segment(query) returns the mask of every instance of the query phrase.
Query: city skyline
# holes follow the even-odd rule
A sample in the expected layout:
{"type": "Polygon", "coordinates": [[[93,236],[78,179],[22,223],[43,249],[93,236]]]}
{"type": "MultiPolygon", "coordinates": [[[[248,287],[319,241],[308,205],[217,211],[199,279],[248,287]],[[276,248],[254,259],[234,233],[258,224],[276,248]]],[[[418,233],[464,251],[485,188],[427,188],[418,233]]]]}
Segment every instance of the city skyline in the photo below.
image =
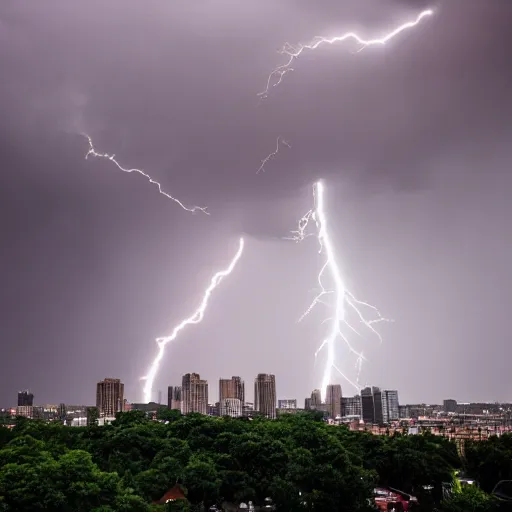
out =
{"type": "MultiPolygon", "coordinates": [[[[483,2],[381,0],[372,2],[321,0],[321,7],[284,0],[218,1],[198,7],[189,2],[160,3],[152,9],[112,0],[108,9],[98,2],[73,7],[63,0],[28,6],[13,1],[0,4],[0,60],[6,78],[0,82],[0,165],[5,170],[0,195],[2,286],[0,290],[0,339],[5,360],[9,361],[0,374],[0,404],[12,404],[17,390],[32,389],[38,402],[94,403],[94,386],[108,374],[121,377],[128,397],[139,402],[143,377],[157,350],[154,340],[174,327],[195,308],[211,275],[229,259],[240,235],[247,243],[235,274],[219,287],[203,320],[168,345],[153,390],[164,398],[168,385],[180,385],[183,371],[192,370],[216,387],[218,375],[246,377],[248,399],[253,392],[251,379],[261,371],[277,376],[277,397],[302,399],[319,387],[326,354],[315,356],[328,312],[316,309],[302,323],[297,321],[318,292],[317,276],[324,259],[313,236],[298,244],[285,239],[311,205],[311,186],[320,179],[325,183],[330,235],[350,290],[381,309],[394,323],[381,326],[383,341],[361,340],[365,358],[359,385],[377,383],[384,389],[398,389],[404,402],[441,402],[447,395],[463,400],[510,400],[507,363],[512,355],[506,323],[512,249],[509,233],[511,173],[508,43],[512,4],[483,2]],[[296,69],[265,101],[257,96],[271,71],[284,61],[277,48],[350,29],[369,37],[382,34],[430,6],[435,15],[383,47],[360,50],[356,44],[325,46],[293,63],[296,69]],[[142,168],[185,204],[207,206],[210,215],[188,213],[164,197],[140,175],[121,173],[110,161],[85,157],[89,147],[84,131],[91,136],[98,151],[112,153],[124,166],[142,168]],[[288,143],[257,173],[263,159],[274,150],[279,136],[288,143]],[[135,25],[147,38],[132,37],[135,25]]],[[[352,381],[359,370],[340,348],[335,362],[352,381]]],[[[353,394],[336,374],[345,396],[353,394]]]]}
{"type": "MultiPolygon", "coordinates": [[[[472,438],[479,441],[511,431],[512,403],[460,403],[452,399],[445,399],[441,405],[409,404],[399,404],[397,390],[383,390],[374,386],[363,390],[364,396],[344,397],[340,400],[341,414],[334,416],[329,412],[332,404],[326,403],[304,408],[323,416],[323,420],[332,425],[343,425],[352,431],[363,431],[378,435],[391,435],[395,432],[413,434],[427,432],[457,440],[472,438]]],[[[15,408],[0,409],[3,424],[14,424],[16,416],[20,416],[39,421],[54,422],[70,427],[99,425],[103,426],[113,422],[115,418],[100,407],[59,403],[58,407],[54,404],[34,405],[19,405],[15,408]]],[[[226,398],[220,403],[210,405],[200,413],[212,417],[232,416],[232,418],[249,417],[262,414],[271,419],[302,413],[306,410],[297,407],[296,400],[292,399],[278,400],[278,409],[273,409],[270,414],[255,410],[252,404],[241,405],[240,398],[226,398]]],[[[165,406],[160,408],[157,403],[129,403],[124,399],[124,411],[132,411],[144,414],[148,420],[161,421],[159,414],[167,415],[165,406]]],[[[97,385],[116,383],[122,385],[117,379],[108,378],[97,385]]],[[[314,390],[308,400],[310,406],[319,394],[319,390],[314,390]]],[[[201,380],[197,374],[188,374],[182,379],[201,380]]],[[[259,374],[255,381],[268,381],[270,376],[259,374]]]]}
{"type": "MultiPolygon", "coordinates": [[[[172,402],[181,402],[183,398],[183,379],[189,375],[206,385],[207,391],[207,403],[211,405],[220,402],[221,390],[224,386],[227,391],[226,396],[230,398],[235,397],[241,398],[241,403],[248,403],[253,404],[255,400],[255,387],[251,385],[246,388],[244,377],[234,376],[230,378],[222,377],[217,377],[212,380],[207,378],[201,379],[197,372],[188,372],[178,377],[179,385],[171,384],[166,387],[166,393],[161,390],[154,390],[154,398],[148,403],[153,403],[173,409],[172,402]],[[246,394],[247,388],[250,394],[246,394]]],[[[273,374],[263,374],[259,373],[253,379],[249,378],[249,384],[257,381],[259,376],[269,375],[274,379],[276,407],[282,402],[284,408],[289,408],[292,401],[299,409],[306,408],[314,408],[319,405],[325,406],[329,410],[329,405],[337,401],[338,396],[343,400],[351,400],[355,395],[363,396],[366,390],[376,390],[383,393],[394,393],[398,391],[385,386],[362,386],[358,393],[352,387],[347,385],[344,393],[342,384],[338,383],[329,384],[327,395],[323,400],[320,389],[315,388],[303,398],[300,394],[280,395],[278,384],[281,380],[273,374]]],[[[403,403],[432,405],[447,404],[459,404],[480,403],[484,404],[509,403],[509,402],[493,398],[478,400],[467,396],[461,398],[446,392],[442,397],[435,400],[429,401],[418,399],[403,401],[403,403]]],[[[96,389],[96,395],[88,402],[73,400],[67,403],[75,404],[79,403],[88,404],[99,400],[99,386],[106,382],[115,383],[121,386],[120,396],[124,397],[124,402],[135,403],[143,403],[135,397],[125,397],[124,392],[124,383],[123,379],[108,377],[95,383],[96,389]]],[[[36,400],[37,396],[33,389],[25,389],[17,393],[18,405],[36,405],[65,403],[59,400],[36,400]]],[[[5,404],[0,403],[0,407],[10,407],[9,403],[5,404]]]]}
{"type": "Polygon", "coordinates": [[[145,413],[150,419],[158,419],[159,409],[176,409],[182,414],[195,413],[216,417],[229,416],[235,418],[262,415],[272,420],[284,415],[315,411],[331,424],[344,424],[351,430],[364,430],[380,435],[407,428],[411,434],[418,433],[418,428],[425,428],[437,435],[461,436],[474,435],[484,432],[484,436],[509,430],[512,411],[512,403],[460,402],[452,398],[443,399],[442,404],[400,403],[398,390],[387,390],[374,386],[363,388],[358,396],[343,396],[340,385],[328,385],[326,399],[322,403],[320,390],[314,389],[301,407],[295,398],[276,399],[275,375],[259,374],[255,377],[255,404],[244,400],[244,382],[238,375],[229,379],[219,378],[219,402],[214,402],[208,395],[209,384],[196,373],[183,374],[181,386],[168,386],[168,404],[151,403],[132,403],[123,397],[124,385],[118,378],[106,378],[97,383],[97,401],[95,406],[65,404],[42,404],[28,405],[34,401],[34,394],[27,390],[18,392],[18,407],[0,409],[5,420],[12,421],[15,416],[23,416],[30,419],[60,422],[68,426],[105,425],[113,421],[118,412],[136,411],[145,413]]]}
{"type": "MultiPolygon", "coordinates": [[[[447,392],[432,400],[425,400],[420,397],[411,396],[413,398],[407,400],[407,403],[422,404],[441,404],[443,401],[453,399],[460,403],[508,403],[507,400],[499,400],[494,397],[485,397],[481,399],[477,399],[466,394],[459,397],[452,393],[447,392]]],[[[161,404],[165,406],[168,402],[169,394],[173,389],[178,389],[181,394],[183,373],[178,375],[173,381],[179,382],[179,384],[170,384],[161,389],[154,389],[151,402],[158,403],[159,393],[161,396],[161,404]]],[[[312,392],[318,392],[318,399],[322,404],[320,389],[314,389],[303,396],[296,392],[286,393],[280,394],[279,387],[280,380],[278,375],[276,381],[276,391],[277,401],[297,400],[298,404],[302,403],[304,399],[309,398],[312,392]]],[[[224,380],[232,380],[217,376],[212,378],[205,377],[204,380],[209,383],[213,384],[209,389],[210,404],[219,401],[219,381],[224,380]]],[[[340,386],[342,390],[342,397],[351,397],[358,392],[350,386],[344,383],[341,381],[331,384],[331,386],[340,386]],[[345,393],[343,393],[344,385],[345,384],[345,393]]],[[[251,384],[247,389],[249,393],[244,391],[245,402],[254,403],[254,389],[251,384]]],[[[89,400],[72,400],[65,403],[93,403],[96,399],[96,395],[92,391],[84,394],[91,396],[89,400]]],[[[38,394],[33,386],[22,391],[17,392],[19,398],[21,394],[27,393],[32,396],[33,403],[38,394]]],[[[57,404],[62,402],[58,396],[53,399],[36,400],[38,404],[57,404]]],[[[129,402],[142,403],[139,394],[135,393],[135,395],[129,397],[129,402]]],[[[8,397],[5,404],[0,403],[0,407],[9,405],[14,399],[8,397]]],[[[391,386],[382,385],[380,389],[387,390],[392,389],[391,386]]],[[[93,390],[99,381],[95,380],[92,384],[93,390]]],[[[238,377],[242,379],[242,383],[247,382],[243,377],[238,377]]],[[[124,379],[114,379],[119,380],[125,385],[124,379]]],[[[367,385],[361,387],[360,391],[365,389],[367,385]]],[[[253,382],[249,376],[249,383],[253,382]]],[[[285,389],[291,389],[287,385],[285,389]]],[[[405,392],[404,396],[409,396],[405,392]]]]}
{"type": "MultiPolygon", "coordinates": [[[[254,406],[254,410],[265,413],[272,409],[322,410],[333,418],[339,416],[344,407],[348,410],[358,409],[364,410],[364,396],[371,396],[374,404],[377,393],[380,404],[380,411],[377,416],[385,418],[398,415],[398,390],[383,389],[374,386],[361,389],[360,393],[344,395],[340,384],[332,384],[328,385],[326,398],[322,400],[320,389],[313,389],[311,394],[303,398],[293,397],[284,398],[278,396],[276,375],[258,373],[254,379],[254,397],[246,399],[245,388],[245,380],[239,376],[234,376],[229,379],[222,377],[217,378],[219,394],[212,396],[208,391],[216,387],[196,373],[182,374],[181,385],[168,385],[166,401],[137,402],[124,396],[124,384],[121,379],[108,377],[96,383],[96,405],[101,416],[113,416],[117,412],[124,412],[126,404],[146,405],[153,404],[171,409],[178,409],[184,414],[191,412],[198,412],[208,414],[209,406],[218,405],[219,409],[236,410],[243,411],[246,404],[254,406]],[[359,406],[352,403],[356,398],[359,402],[359,406]],[[256,398],[259,391],[260,399],[256,398]]],[[[18,407],[35,406],[40,407],[43,403],[34,403],[34,393],[29,390],[18,391],[18,407]]],[[[442,403],[444,410],[449,411],[465,403],[451,398],[446,398],[431,405],[442,403]]],[[[163,398],[162,392],[158,391],[159,401],[163,398]]],[[[371,414],[375,417],[375,411],[371,414]]]]}
{"type": "Polygon", "coordinates": [[[0,410],[5,419],[21,415],[30,419],[61,422],[67,426],[105,425],[113,421],[118,412],[136,411],[145,413],[150,419],[158,419],[159,409],[176,409],[183,414],[195,413],[216,417],[230,416],[234,418],[262,415],[272,420],[284,415],[313,411],[322,414],[323,418],[331,424],[345,424],[352,430],[368,430],[376,434],[384,434],[383,428],[409,428],[409,433],[418,433],[418,427],[425,427],[438,435],[444,435],[447,425],[450,425],[449,436],[471,435],[482,430],[478,427],[484,425],[485,434],[509,429],[512,407],[511,403],[465,403],[449,398],[443,400],[442,404],[400,404],[398,390],[388,390],[373,386],[364,388],[358,396],[343,396],[340,385],[328,385],[326,399],[322,403],[320,390],[314,389],[304,401],[304,407],[299,406],[296,399],[276,399],[274,375],[258,374],[254,380],[255,388],[255,404],[243,401],[244,381],[238,376],[227,379],[219,378],[219,401],[213,404],[208,395],[208,383],[195,373],[189,373],[182,376],[182,386],[168,386],[168,405],[155,403],[131,403],[123,398],[124,385],[118,378],[105,378],[97,384],[97,399],[96,406],[61,404],[42,404],[30,405],[35,396],[27,390],[18,393],[18,407],[0,410]]]}
{"type": "MultiPolygon", "coordinates": [[[[149,413],[160,408],[179,411],[184,415],[195,413],[206,415],[240,417],[258,414],[270,419],[275,419],[282,413],[294,414],[299,411],[315,411],[322,412],[326,418],[337,419],[348,416],[351,422],[356,416],[368,423],[388,424],[399,419],[399,403],[397,390],[381,390],[377,387],[367,388],[358,395],[351,397],[343,397],[341,385],[337,384],[327,384],[327,392],[323,402],[320,390],[314,389],[309,397],[304,398],[303,405],[299,405],[297,399],[277,399],[276,375],[260,373],[254,378],[254,398],[252,403],[246,400],[245,391],[245,381],[239,376],[233,376],[229,379],[221,377],[218,380],[218,401],[209,395],[210,384],[197,373],[187,373],[182,375],[181,386],[168,386],[167,395],[167,404],[162,403],[162,393],[158,391],[158,402],[131,403],[124,395],[124,383],[118,378],[107,377],[96,384],[96,406],[77,407],[79,411],[86,410],[86,421],[88,425],[96,416],[104,425],[116,417],[117,413],[130,411],[134,409],[149,413]],[[370,393],[371,403],[364,397],[370,393]]],[[[34,405],[34,394],[27,390],[18,392],[18,399],[15,414],[35,419],[58,419],[72,424],[74,420],[81,422],[75,407],[69,407],[64,403],[60,403],[58,407],[50,404],[34,405]]],[[[445,410],[453,407],[454,401],[449,399],[443,401],[445,410]]]]}

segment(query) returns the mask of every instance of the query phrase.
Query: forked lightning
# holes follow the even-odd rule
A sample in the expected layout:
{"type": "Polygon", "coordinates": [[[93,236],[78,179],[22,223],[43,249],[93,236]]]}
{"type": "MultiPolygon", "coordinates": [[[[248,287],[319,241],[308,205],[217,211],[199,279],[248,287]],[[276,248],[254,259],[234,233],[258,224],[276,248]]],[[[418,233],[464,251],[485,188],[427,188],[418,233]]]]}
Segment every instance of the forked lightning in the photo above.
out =
{"type": "MultiPolygon", "coordinates": [[[[324,200],[324,185],[320,180],[314,187],[315,207],[309,211],[300,219],[297,230],[292,233],[291,239],[299,242],[315,234],[307,231],[311,219],[316,224],[316,235],[320,245],[320,252],[325,254],[325,261],[318,275],[319,292],[300,320],[309,314],[318,303],[325,304],[333,309],[333,315],[325,321],[329,323],[328,333],[316,352],[315,357],[323,348],[328,351],[322,379],[322,398],[325,399],[327,385],[331,382],[333,369],[342,375],[350,384],[359,389],[359,376],[364,355],[349,339],[349,334],[361,336],[349,319],[349,313],[355,316],[362,325],[381,339],[373,324],[385,321],[376,308],[367,303],[358,301],[347,288],[339,267],[328,229],[324,200]],[[356,376],[355,381],[346,376],[335,363],[336,355],[336,343],[341,340],[355,358],[356,376]],[[375,316],[372,320],[367,320],[362,311],[369,308],[375,316]],[[326,274],[330,276],[332,287],[325,286],[326,274]],[[329,301],[329,297],[334,297],[334,301],[329,301]]],[[[360,50],[370,46],[383,45],[402,32],[417,25],[423,18],[432,14],[432,10],[425,10],[419,14],[415,20],[403,24],[380,39],[364,39],[352,31],[332,38],[317,37],[310,44],[294,47],[287,43],[280,52],[288,56],[288,60],[269,74],[265,90],[258,95],[266,97],[272,88],[278,86],[288,72],[293,70],[292,64],[306,50],[314,50],[324,44],[332,44],[351,39],[360,44],[360,50]]],[[[232,272],[243,253],[244,239],[240,238],[237,252],[226,269],[218,272],[213,276],[197,309],[187,318],[181,321],[168,336],[157,338],[158,351],[145,377],[143,390],[145,403],[151,402],[153,384],[168,343],[176,339],[178,335],[185,327],[202,321],[211,295],[224,278],[232,272]]],[[[151,184],[157,185],[159,193],[178,204],[183,209],[190,212],[200,211],[208,215],[207,208],[196,206],[188,207],[178,199],[162,189],[162,185],[140,169],[122,167],[113,155],[96,152],[90,135],[84,134],[89,144],[86,160],[90,155],[112,161],[122,172],[142,174],[151,184]]],[[[279,153],[281,145],[291,147],[284,139],[277,138],[276,149],[262,161],[257,173],[265,171],[265,165],[279,153]]]]}
{"type": "Polygon", "coordinates": [[[326,321],[329,325],[327,335],[315,353],[315,358],[321,350],[325,348],[327,352],[326,361],[321,384],[322,399],[325,399],[327,386],[332,382],[332,370],[335,370],[352,385],[359,390],[359,379],[362,363],[365,358],[362,351],[356,349],[349,338],[350,334],[360,337],[361,335],[351,321],[349,317],[349,313],[355,316],[359,323],[374,334],[381,341],[381,336],[373,325],[378,322],[387,321],[374,306],[356,299],[354,295],[348,290],[337,261],[333,244],[329,233],[325,205],[324,182],[318,181],[314,186],[315,207],[307,212],[299,221],[297,230],[293,231],[290,239],[298,242],[315,233],[307,233],[310,219],[316,224],[316,234],[320,247],[319,252],[325,254],[325,261],[318,275],[319,292],[299,320],[303,320],[314,308],[319,303],[326,305],[334,311],[326,321]],[[338,367],[335,362],[336,356],[336,345],[337,341],[342,341],[351,355],[355,357],[356,380],[349,379],[338,367]],[[369,320],[364,316],[363,308],[368,309],[373,313],[374,318],[369,320]],[[327,273],[330,277],[331,287],[325,284],[327,273]],[[334,297],[333,301],[328,301],[328,297],[334,297]]]}
{"type": "MultiPolygon", "coordinates": [[[[144,399],[146,403],[151,402],[152,389],[155,378],[158,372],[159,366],[165,352],[165,348],[168,343],[176,339],[178,335],[186,326],[199,323],[202,321],[211,295],[224,278],[232,272],[241,256],[244,248],[244,239],[240,237],[238,250],[227,268],[216,273],[212,278],[197,309],[187,318],[181,321],[173,330],[169,336],[157,338],[158,351],[156,356],[151,365],[147,374],[143,379],[145,382],[143,389],[144,399]]],[[[178,199],[163,190],[160,184],[143,171],[135,168],[129,169],[122,167],[113,155],[97,152],[94,147],[90,136],[83,134],[87,139],[89,143],[89,150],[86,155],[86,159],[91,155],[95,157],[105,158],[113,162],[121,171],[129,173],[135,172],[140,174],[147,178],[150,183],[155,184],[158,188],[159,193],[170,199],[187,211],[192,212],[200,211],[208,215],[206,208],[197,206],[191,207],[187,207],[178,199]]]]}
{"type": "Polygon", "coordinates": [[[103,158],[112,161],[118,168],[120,170],[127,173],[137,173],[143,176],[152,184],[157,186],[159,193],[170,199],[179,205],[183,209],[190,212],[195,213],[196,211],[200,211],[208,215],[207,208],[196,206],[189,207],[185,205],[178,199],[162,189],[161,184],[153,179],[152,177],[140,169],[135,168],[129,169],[122,167],[115,158],[115,155],[111,155],[106,153],[100,153],[95,150],[91,137],[84,133],[82,135],[87,138],[89,145],[89,149],[85,157],[87,160],[90,155],[96,157],[103,158]]]}
{"type": "Polygon", "coordinates": [[[415,27],[424,18],[433,14],[433,10],[425,10],[418,15],[415,20],[407,22],[401,25],[381,38],[377,39],[364,39],[354,32],[348,32],[341,35],[329,38],[318,36],[310,43],[305,45],[301,44],[295,47],[287,42],[280,51],[281,54],[288,56],[288,60],[283,64],[274,69],[268,77],[265,89],[259,93],[259,97],[266,97],[272,88],[278,86],[288,72],[293,71],[292,63],[306,50],[315,50],[320,46],[326,44],[332,44],[352,39],[361,45],[360,50],[370,46],[384,45],[389,41],[402,32],[408,29],[415,27]]]}
{"type": "Polygon", "coordinates": [[[291,145],[285,140],[280,137],[278,137],[276,143],[276,149],[272,152],[264,159],[263,159],[261,164],[256,173],[257,174],[258,174],[263,171],[264,173],[265,169],[265,165],[271,160],[275,157],[276,157],[280,150],[280,146],[283,145],[287,147],[287,148],[291,148],[291,145]]]}
{"type": "Polygon", "coordinates": [[[208,303],[210,297],[221,281],[233,271],[243,252],[244,246],[244,239],[240,237],[238,250],[227,268],[216,273],[212,278],[209,285],[204,292],[202,299],[198,307],[191,315],[180,322],[173,330],[170,335],[156,339],[158,350],[157,354],[151,365],[147,374],[143,379],[145,382],[143,389],[145,403],[150,403],[152,396],[153,383],[158,371],[160,363],[164,355],[166,345],[170,342],[175,340],[180,332],[188,325],[197,324],[201,322],[204,316],[208,303]]]}

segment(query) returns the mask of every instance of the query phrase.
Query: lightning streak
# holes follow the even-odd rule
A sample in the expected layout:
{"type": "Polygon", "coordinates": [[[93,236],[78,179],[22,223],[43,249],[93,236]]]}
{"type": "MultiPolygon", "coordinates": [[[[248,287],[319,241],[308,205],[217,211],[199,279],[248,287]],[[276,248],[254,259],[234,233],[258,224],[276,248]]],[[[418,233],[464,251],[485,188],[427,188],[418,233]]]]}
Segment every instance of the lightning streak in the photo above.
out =
{"type": "Polygon", "coordinates": [[[189,207],[185,205],[178,199],[162,189],[162,187],[160,183],[156,181],[149,175],[143,171],[135,168],[129,169],[122,167],[115,158],[115,155],[111,155],[106,153],[100,153],[95,150],[91,137],[84,133],[82,135],[87,138],[89,145],[89,149],[85,157],[87,160],[90,155],[96,157],[103,158],[111,161],[122,171],[128,173],[137,173],[143,176],[152,184],[157,186],[159,193],[170,199],[179,205],[183,209],[190,212],[195,213],[196,211],[200,211],[208,215],[207,208],[196,206],[189,207]]]}
{"type": "Polygon", "coordinates": [[[233,271],[243,252],[244,246],[244,239],[240,237],[238,250],[227,268],[216,273],[212,278],[209,285],[204,292],[202,299],[198,307],[190,316],[179,323],[168,336],[157,338],[158,352],[149,369],[148,373],[143,379],[145,382],[143,389],[145,403],[150,403],[152,396],[152,391],[153,383],[159,368],[160,363],[164,355],[166,345],[170,342],[174,341],[182,330],[189,325],[197,324],[201,322],[204,316],[210,297],[221,281],[233,271]]]}
{"type": "Polygon", "coordinates": [[[325,261],[318,275],[319,292],[305,312],[299,319],[300,322],[312,311],[317,304],[326,304],[323,299],[329,296],[334,296],[333,302],[327,304],[335,312],[328,320],[329,327],[327,335],[315,353],[315,358],[324,347],[328,351],[321,385],[322,399],[325,399],[327,385],[332,382],[332,370],[335,370],[359,391],[359,379],[362,363],[366,359],[361,351],[355,349],[349,338],[350,333],[361,336],[358,330],[352,325],[348,313],[352,312],[362,325],[374,334],[382,341],[380,335],[373,325],[377,323],[387,321],[374,306],[359,300],[348,290],[337,261],[333,244],[328,229],[328,222],[326,213],[323,182],[319,181],[314,185],[315,208],[307,212],[299,221],[298,229],[292,232],[292,236],[287,238],[299,242],[314,233],[306,233],[310,220],[314,221],[316,225],[317,237],[320,247],[319,253],[325,253],[325,261]],[[347,377],[338,367],[335,363],[335,346],[338,341],[342,341],[356,360],[355,364],[357,377],[355,382],[347,377]],[[368,308],[377,317],[370,320],[365,318],[362,308],[368,308]],[[332,288],[328,289],[324,283],[327,272],[332,280],[332,288]]]}
{"type": "Polygon", "coordinates": [[[415,20],[404,23],[383,37],[378,39],[364,39],[354,32],[348,32],[341,35],[329,38],[318,36],[310,43],[305,45],[301,44],[295,47],[288,43],[284,45],[280,52],[282,54],[288,56],[288,60],[283,64],[274,69],[268,77],[265,89],[257,95],[264,98],[267,97],[271,89],[281,84],[286,74],[293,70],[292,64],[306,50],[315,50],[320,46],[326,44],[332,45],[332,44],[345,41],[350,39],[356,41],[361,47],[359,51],[367,47],[373,46],[384,45],[405,30],[412,28],[419,24],[422,19],[433,14],[433,10],[425,10],[418,15],[415,20]]]}
{"type": "Polygon", "coordinates": [[[272,152],[264,159],[263,159],[261,164],[256,173],[257,174],[265,170],[265,165],[278,154],[280,149],[280,145],[283,145],[291,149],[291,145],[285,140],[280,137],[278,137],[276,143],[276,149],[272,152]]]}

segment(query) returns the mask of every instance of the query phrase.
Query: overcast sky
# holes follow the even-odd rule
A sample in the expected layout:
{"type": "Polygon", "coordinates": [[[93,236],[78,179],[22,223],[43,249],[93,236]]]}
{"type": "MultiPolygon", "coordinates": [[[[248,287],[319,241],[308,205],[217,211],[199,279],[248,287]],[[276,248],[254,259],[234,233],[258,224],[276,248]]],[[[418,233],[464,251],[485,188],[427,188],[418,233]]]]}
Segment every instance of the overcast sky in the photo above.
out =
{"type": "MultiPolygon", "coordinates": [[[[367,358],[360,382],[398,390],[401,402],[512,400],[509,364],[512,354],[509,328],[512,248],[510,230],[512,71],[509,48],[512,4],[509,0],[448,0],[431,4],[420,1],[256,0],[91,1],[86,2],[5,0],[0,3],[0,269],[0,339],[1,343],[0,406],[15,406],[17,390],[31,388],[38,403],[95,403],[95,382],[106,377],[121,377],[129,401],[142,401],[142,377],[156,353],[155,338],[166,334],[196,307],[212,274],[230,263],[241,234],[246,236],[246,251],[232,275],[216,290],[202,324],[189,327],[168,347],[154,389],[166,396],[167,385],[180,384],[182,373],[197,372],[210,383],[210,402],[217,400],[218,377],[243,376],[251,400],[255,374],[275,372],[279,398],[303,398],[320,385],[323,355],[314,360],[330,311],[320,306],[299,325],[296,321],[311,302],[323,259],[313,237],[299,244],[281,240],[312,205],[311,186],[318,177],[324,179],[331,234],[348,286],[358,297],[374,304],[395,323],[382,326],[383,344],[370,336],[356,341],[367,358]],[[379,36],[431,6],[436,14],[383,47],[360,49],[352,41],[306,52],[264,102],[257,98],[273,68],[284,62],[277,51],[285,42],[298,43],[355,29],[368,37],[379,36]],[[82,131],[89,133],[99,151],[114,153],[124,167],[141,167],[186,204],[208,206],[212,216],[188,213],[164,197],[140,175],[121,173],[110,161],[84,159],[88,147],[82,131]],[[290,143],[257,175],[261,160],[274,149],[278,135],[290,143]]],[[[354,362],[340,344],[337,365],[353,377],[354,362]]],[[[346,396],[355,390],[339,377],[346,396]]]]}

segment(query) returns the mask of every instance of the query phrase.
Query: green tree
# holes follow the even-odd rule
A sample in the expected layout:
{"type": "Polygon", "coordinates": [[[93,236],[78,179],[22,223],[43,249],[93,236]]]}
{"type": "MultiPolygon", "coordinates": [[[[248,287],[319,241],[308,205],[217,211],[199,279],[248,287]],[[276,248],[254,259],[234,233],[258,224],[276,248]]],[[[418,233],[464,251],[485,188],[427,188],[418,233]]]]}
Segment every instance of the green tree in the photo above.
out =
{"type": "Polygon", "coordinates": [[[443,501],[442,506],[442,512],[492,512],[497,510],[497,503],[494,498],[478,488],[479,487],[473,486],[464,486],[460,492],[453,493],[451,497],[443,501]]]}
{"type": "Polygon", "coordinates": [[[111,424],[116,427],[121,427],[132,426],[150,423],[146,413],[144,411],[136,410],[132,410],[125,412],[120,412],[116,413],[115,419],[111,424]]]}
{"type": "Polygon", "coordinates": [[[180,410],[170,409],[166,407],[160,407],[157,412],[157,419],[161,421],[166,421],[171,422],[179,420],[181,418],[181,414],[180,410]]]}
{"type": "Polygon", "coordinates": [[[123,503],[129,502],[141,504],[141,500],[135,496],[131,498],[128,491],[123,488],[118,474],[101,472],[92,461],[90,453],[80,451],[70,451],[54,460],[48,452],[42,451],[33,461],[20,464],[8,463],[0,469],[0,495],[4,498],[5,510],[21,512],[39,510],[46,510],[58,512],[88,512],[103,506],[110,506],[115,512],[123,503]]]}
{"type": "Polygon", "coordinates": [[[499,480],[507,480],[512,479],[512,435],[506,434],[500,437],[492,436],[488,441],[479,441],[467,442],[465,451],[466,467],[468,473],[480,483],[482,489],[490,493],[499,480]]]}
{"type": "Polygon", "coordinates": [[[165,512],[188,512],[190,511],[190,507],[187,501],[183,500],[176,500],[176,501],[168,503],[165,508],[165,512]]]}
{"type": "Polygon", "coordinates": [[[139,496],[135,495],[128,491],[124,492],[120,491],[117,496],[114,504],[112,508],[114,512],[149,512],[149,507],[145,501],[139,496]]]}
{"type": "Polygon", "coordinates": [[[183,482],[187,490],[187,497],[191,503],[197,504],[200,503],[207,505],[214,503],[218,498],[221,484],[221,482],[217,471],[211,460],[196,457],[192,457],[188,464],[184,469],[183,476],[183,482]]]}
{"type": "Polygon", "coordinates": [[[159,500],[172,485],[166,474],[156,469],[148,469],[150,470],[143,471],[137,474],[134,479],[134,483],[135,491],[147,501],[152,501],[159,500]]]}
{"type": "MultiPolygon", "coordinates": [[[[17,418],[15,428],[0,430],[0,512],[48,510],[53,512],[90,511],[101,512],[161,510],[165,508],[148,505],[152,500],[160,497],[177,482],[187,489],[192,508],[207,506],[219,500],[238,502],[251,500],[260,506],[269,495],[279,511],[296,510],[358,512],[366,512],[375,484],[389,485],[417,495],[426,484],[439,489],[442,482],[450,480],[454,469],[462,467],[454,443],[442,437],[428,434],[413,436],[375,436],[369,433],[353,432],[344,427],[327,425],[318,414],[282,415],[278,420],[215,418],[194,414],[183,416],[173,411],[159,411],[160,421],[151,421],[142,410],[119,414],[110,426],[69,427],[17,418]]],[[[482,480],[482,487],[489,492],[498,480],[512,477],[512,436],[503,436],[468,444],[466,469],[470,476],[482,480]]]]}
{"type": "Polygon", "coordinates": [[[87,420],[87,426],[91,427],[97,425],[98,423],[99,415],[99,411],[97,407],[87,407],[87,412],[86,410],[87,417],[86,422],[87,420]]]}
{"type": "Polygon", "coordinates": [[[44,451],[45,445],[43,442],[35,439],[31,436],[27,435],[21,435],[12,439],[0,452],[0,466],[1,466],[11,463],[16,464],[20,464],[36,462],[38,460],[46,460],[50,454],[44,451]]]}

